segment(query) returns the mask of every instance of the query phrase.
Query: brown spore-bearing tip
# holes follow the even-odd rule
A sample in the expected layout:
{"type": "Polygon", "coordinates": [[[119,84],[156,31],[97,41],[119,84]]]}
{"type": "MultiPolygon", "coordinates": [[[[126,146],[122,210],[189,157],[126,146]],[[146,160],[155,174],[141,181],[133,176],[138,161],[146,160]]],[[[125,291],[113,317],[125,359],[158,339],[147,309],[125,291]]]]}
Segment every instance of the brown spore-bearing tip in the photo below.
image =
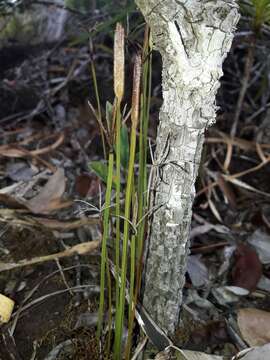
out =
{"type": "Polygon", "coordinates": [[[138,53],[135,57],[134,68],[133,77],[133,81],[132,102],[132,109],[131,116],[132,126],[136,128],[138,123],[139,113],[139,109],[140,91],[140,87],[141,71],[142,61],[141,57],[138,53]]]}
{"type": "Polygon", "coordinates": [[[125,65],[124,48],[124,44],[125,34],[124,29],[120,23],[117,23],[116,28],[114,40],[114,89],[115,95],[117,98],[119,102],[121,102],[123,97],[124,91],[124,69],[125,65]]]}

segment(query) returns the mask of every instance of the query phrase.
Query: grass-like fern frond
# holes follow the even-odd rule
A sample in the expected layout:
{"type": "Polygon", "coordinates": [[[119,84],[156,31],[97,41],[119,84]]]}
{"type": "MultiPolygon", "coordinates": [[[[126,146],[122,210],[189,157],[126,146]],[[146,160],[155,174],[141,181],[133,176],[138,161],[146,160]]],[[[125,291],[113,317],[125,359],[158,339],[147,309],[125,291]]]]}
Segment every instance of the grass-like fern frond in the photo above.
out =
{"type": "Polygon", "coordinates": [[[246,0],[241,2],[241,7],[243,12],[252,17],[253,21],[254,31],[259,31],[262,25],[265,24],[270,24],[270,0],[250,0],[248,1],[246,0]]]}

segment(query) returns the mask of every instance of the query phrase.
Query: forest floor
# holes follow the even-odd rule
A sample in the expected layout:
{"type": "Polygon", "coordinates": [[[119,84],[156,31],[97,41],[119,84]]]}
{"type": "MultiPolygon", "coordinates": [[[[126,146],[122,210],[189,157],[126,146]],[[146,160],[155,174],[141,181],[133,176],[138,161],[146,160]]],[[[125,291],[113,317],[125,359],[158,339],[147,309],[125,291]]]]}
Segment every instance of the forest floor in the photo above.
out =
{"type": "MultiPolygon", "coordinates": [[[[9,323],[2,327],[0,360],[15,359],[98,359],[98,348],[95,338],[99,290],[99,248],[90,253],[82,250],[80,255],[63,253],[74,246],[100,240],[101,235],[100,198],[104,197],[104,186],[99,178],[89,170],[89,161],[102,159],[101,140],[97,123],[88,105],[88,98],[94,104],[94,91],[89,69],[90,59],[88,45],[78,46],[61,43],[53,47],[36,49],[14,46],[5,51],[6,59],[2,58],[0,93],[0,272],[0,293],[15,300],[15,308],[9,323]],[[27,264],[31,259],[35,259],[36,265],[27,264]],[[52,254],[50,261],[42,257],[52,254]],[[94,204],[97,208],[93,210],[88,203],[94,204]]],[[[183,321],[175,336],[174,343],[180,347],[229,357],[250,346],[262,345],[270,341],[270,166],[269,86],[264,84],[264,53],[259,45],[255,50],[254,61],[247,76],[246,63],[249,50],[248,37],[236,36],[232,50],[225,64],[224,76],[218,98],[219,109],[216,125],[208,130],[198,179],[190,239],[190,249],[182,315],[183,321]],[[244,83],[244,78],[248,84],[243,101],[239,103],[239,95],[244,83]],[[239,122],[235,114],[240,105],[239,122]],[[232,129],[236,122],[236,132],[232,129]]],[[[104,36],[99,40],[102,44],[94,54],[102,105],[108,100],[112,101],[112,52],[112,38],[104,36]]],[[[154,58],[153,91],[149,136],[155,142],[159,107],[161,103],[160,74],[160,59],[156,54],[154,58]]]]}

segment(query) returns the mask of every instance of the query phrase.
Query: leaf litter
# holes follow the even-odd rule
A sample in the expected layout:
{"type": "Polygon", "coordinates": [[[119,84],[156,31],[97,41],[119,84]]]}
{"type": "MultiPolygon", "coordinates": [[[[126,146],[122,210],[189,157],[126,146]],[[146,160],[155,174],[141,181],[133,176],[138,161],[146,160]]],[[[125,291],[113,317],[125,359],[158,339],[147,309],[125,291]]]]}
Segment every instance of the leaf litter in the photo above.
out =
{"type": "MultiPolygon", "coordinates": [[[[18,359],[18,348],[24,359],[33,356],[33,344],[38,344],[36,351],[38,356],[45,358],[67,345],[71,354],[83,347],[89,351],[86,345],[92,335],[84,333],[85,329],[81,314],[92,324],[96,308],[96,299],[86,287],[99,286],[93,279],[92,270],[95,266],[95,256],[80,250],[85,245],[79,241],[82,237],[90,247],[95,245],[96,234],[101,234],[99,212],[92,217],[85,214],[78,200],[93,203],[98,209],[104,193],[101,183],[106,177],[106,165],[100,161],[100,138],[95,120],[89,111],[83,89],[88,91],[89,79],[87,65],[90,61],[87,47],[60,46],[50,53],[45,49],[31,63],[27,60],[19,65],[19,71],[13,70],[14,81],[6,79],[5,85],[16,92],[23,83],[35,83],[40,92],[40,99],[36,94],[27,109],[14,108],[14,114],[2,114],[0,155],[1,159],[0,222],[5,230],[0,238],[0,264],[14,265],[13,272],[0,274],[0,291],[4,290],[15,299],[18,314],[11,320],[12,336],[5,328],[2,332],[14,347],[3,345],[3,353],[7,350],[18,359]],[[35,299],[29,300],[28,294],[33,292],[40,280],[50,275],[48,283],[38,288],[35,299]],[[89,173],[88,165],[91,161],[94,171],[89,173]],[[74,325],[79,324],[81,319],[81,326],[74,331],[74,325]],[[56,307],[60,316],[53,315],[56,307]],[[79,106],[76,92],[81,96],[79,106]],[[83,267],[85,259],[88,267],[83,267]],[[38,304],[36,311],[33,304],[38,304]],[[53,327],[48,327],[51,320],[53,327]],[[26,332],[29,340],[25,341],[26,332]]],[[[231,138],[229,126],[239,84],[238,74],[242,67],[242,50],[248,48],[248,42],[236,43],[224,69],[225,74],[221,90],[227,95],[217,99],[225,114],[218,114],[218,127],[209,130],[206,139],[207,149],[198,183],[190,238],[192,254],[188,261],[188,274],[183,295],[183,324],[173,342],[182,349],[190,349],[179,353],[184,359],[229,359],[233,357],[248,360],[267,359],[269,352],[269,294],[270,284],[269,261],[270,257],[269,226],[266,208],[269,201],[269,139],[265,130],[262,137],[257,136],[262,130],[262,125],[257,119],[250,128],[244,121],[254,115],[256,108],[264,118],[264,105],[254,94],[255,82],[249,89],[242,111],[240,122],[243,129],[231,138]],[[228,313],[238,323],[239,327],[231,325],[228,313]],[[248,346],[260,346],[249,350],[248,346]],[[227,86],[228,76],[231,82],[227,86]]],[[[98,49],[96,56],[98,60],[97,72],[107,82],[111,72],[109,56],[98,49]]],[[[122,166],[126,165],[127,151],[121,154],[122,166]]],[[[157,112],[154,105],[151,121],[154,125],[157,112]]],[[[127,129],[121,134],[123,142],[127,143],[127,129]]],[[[153,95],[153,103],[160,103],[160,99],[153,95]]],[[[110,117],[108,104],[107,114],[108,122],[110,117]]],[[[155,124],[149,133],[155,133],[155,124]]],[[[154,94],[158,94],[158,88],[154,88],[154,94]]]]}

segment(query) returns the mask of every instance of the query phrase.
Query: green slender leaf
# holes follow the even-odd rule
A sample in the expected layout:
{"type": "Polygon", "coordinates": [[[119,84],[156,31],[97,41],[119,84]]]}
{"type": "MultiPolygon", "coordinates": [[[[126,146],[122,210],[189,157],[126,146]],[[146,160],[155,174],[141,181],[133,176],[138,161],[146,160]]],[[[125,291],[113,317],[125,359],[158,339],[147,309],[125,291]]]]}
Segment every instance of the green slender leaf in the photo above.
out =
{"type": "Polygon", "coordinates": [[[122,124],[121,132],[120,137],[121,135],[121,164],[124,169],[127,169],[128,167],[129,155],[129,138],[127,126],[124,124],[123,126],[122,124]]]}
{"type": "Polygon", "coordinates": [[[90,169],[95,172],[95,173],[102,181],[106,183],[108,175],[108,168],[107,164],[104,163],[100,161],[92,161],[89,165],[90,169]]]}
{"type": "Polygon", "coordinates": [[[109,129],[112,122],[113,116],[113,108],[114,108],[113,104],[111,104],[108,100],[106,103],[106,116],[107,128],[109,129]]]}
{"type": "Polygon", "coordinates": [[[98,318],[98,323],[97,336],[100,341],[100,339],[102,328],[104,315],[105,295],[105,281],[106,269],[108,266],[107,243],[108,238],[109,234],[109,224],[111,196],[112,186],[113,170],[114,158],[113,153],[109,153],[109,165],[107,168],[107,177],[106,182],[107,184],[105,200],[105,208],[103,218],[103,234],[102,239],[101,262],[100,286],[100,296],[98,318]]]}
{"type": "MultiPolygon", "coordinates": [[[[134,2],[132,2],[126,6],[124,6],[122,10],[119,11],[119,7],[112,7],[109,9],[111,16],[111,18],[99,23],[92,32],[91,34],[92,38],[100,33],[104,33],[108,34],[112,33],[114,27],[117,22],[124,22],[128,14],[136,9],[136,6],[134,2]]],[[[88,42],[89,40],[89,32],[85,31],[71,41],[70,45],[73,46],[79,44],[84,44],[88,42]]]]}
{"type": "Polygon", "coordinates": [[[121,238],[120,231],[120,213],[121,207],[120,203],[121,193],[121,120],[120,103],[121,102],[117,101],[116,118],[116,157],[116,204],[115,208],[116,214],[116,222],[115,226],[116,230],[115,245],[115,254],[116,276],[116,310],[119,305],[119,287],[120,265],[120,236],[121,238]]]}

